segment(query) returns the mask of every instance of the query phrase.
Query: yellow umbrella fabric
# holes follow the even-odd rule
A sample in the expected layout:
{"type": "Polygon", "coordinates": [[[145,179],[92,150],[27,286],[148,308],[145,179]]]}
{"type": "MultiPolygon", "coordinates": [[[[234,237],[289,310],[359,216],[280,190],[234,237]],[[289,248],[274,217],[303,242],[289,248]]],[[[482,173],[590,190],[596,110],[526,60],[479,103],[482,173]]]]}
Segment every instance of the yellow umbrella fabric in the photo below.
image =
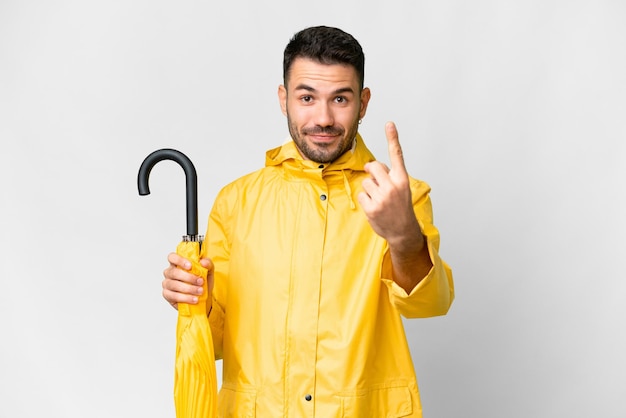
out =
{"type": "Polygon", "coordinates": [[[199,264],[200,242],[182,241],[178,246],[176,252],[180,255],[192,261],[192,273],[204,278],[203,293],[198,299],[198,303],[194,305],[178,303],[177,337],[174,393],[176,413],[176,418],[212,418],[217,416],[217,381],[213,341],[206,311],[207,285],[207,270],[199,264]]]}

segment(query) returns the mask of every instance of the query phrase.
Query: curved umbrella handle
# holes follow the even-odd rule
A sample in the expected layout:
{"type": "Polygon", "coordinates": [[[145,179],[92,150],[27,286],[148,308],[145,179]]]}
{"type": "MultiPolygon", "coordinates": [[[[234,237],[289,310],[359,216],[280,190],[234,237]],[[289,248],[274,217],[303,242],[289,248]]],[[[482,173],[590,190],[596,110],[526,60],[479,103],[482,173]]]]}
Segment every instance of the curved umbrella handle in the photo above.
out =
{"type": "Polygon", "coordinates": [[[171,160],[176,162],[183,168],[186,178],[186,200],[187,222],[187,235],[192,236],[198,235],[198,219],[197,196],[197,174],[194,165],[188,157],[179,151],[172,149],[160,149],[149,154],[141,164],[138,175],[138,190],[140,195],[146,195],[150,194],[148,182],[150,173],[155,164],[163,160],[171,160]]]}

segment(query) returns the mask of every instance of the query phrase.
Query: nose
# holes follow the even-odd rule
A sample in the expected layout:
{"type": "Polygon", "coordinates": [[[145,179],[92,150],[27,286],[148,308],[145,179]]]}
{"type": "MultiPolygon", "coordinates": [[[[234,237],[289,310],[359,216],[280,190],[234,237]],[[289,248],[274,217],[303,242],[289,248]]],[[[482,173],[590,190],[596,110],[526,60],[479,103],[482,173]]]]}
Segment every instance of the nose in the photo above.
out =
{"type": "Polygon", "coordinates": [[[319,103],[316,110],[315,120],[315,124],[318,126],[326,127],[334,125],[334,118],[332,110],[328,103],[319,103]]]}

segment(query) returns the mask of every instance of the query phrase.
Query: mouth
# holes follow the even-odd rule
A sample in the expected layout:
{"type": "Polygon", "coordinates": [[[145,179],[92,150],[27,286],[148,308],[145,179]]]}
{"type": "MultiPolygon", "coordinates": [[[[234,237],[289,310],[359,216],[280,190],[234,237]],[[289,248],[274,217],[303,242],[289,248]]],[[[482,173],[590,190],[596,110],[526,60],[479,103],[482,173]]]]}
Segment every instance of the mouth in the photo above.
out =
{"type": "Polygon", "coordinates": [[[339,129],[331,128],[322,129],[321,127],[316,129],[305,129],[302,133],[306,135],[312,143],[318,145],[323,146],[327,146],[331,145],[339,140],[340,141],[343,134],[339,129]]]}
{"type": "Polygon", "coordinates": [[[325,143],[323,144],[334,142],[339,136],[339,135],[317,134],[308,134],[310,135],[306,135],[315,143],[325,143]]]}

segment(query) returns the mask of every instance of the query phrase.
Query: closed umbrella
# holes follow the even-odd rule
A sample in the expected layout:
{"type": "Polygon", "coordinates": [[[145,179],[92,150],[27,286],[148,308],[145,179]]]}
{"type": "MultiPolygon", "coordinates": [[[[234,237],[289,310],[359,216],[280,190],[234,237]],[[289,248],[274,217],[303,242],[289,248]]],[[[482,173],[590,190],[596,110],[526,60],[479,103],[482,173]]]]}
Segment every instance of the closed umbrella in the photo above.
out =
{"type": "Polygon", "coordinates": [[[172,149],[160,149],[148,155],[141,165],[138,175],[138,187],[140,196],[150,194],[148,183],[150,173],[155,164],[163,160],[171,160],[177,162],[185,170],[186,182],[187,233],[177,247],[177,253],[192,261],[192,273],[204,278],[204,291],[196,305],[178,303],[178,311],[174,395],[176,414],[177,418],[211,418],[217,416],[217,381],[213,342],[206,311],[207,285],[207,271],[199,264],[200,252],[203,237],[198,235],[197,196],[197,176],[195,168],[189,158],[179,151],[172,149]]]}

